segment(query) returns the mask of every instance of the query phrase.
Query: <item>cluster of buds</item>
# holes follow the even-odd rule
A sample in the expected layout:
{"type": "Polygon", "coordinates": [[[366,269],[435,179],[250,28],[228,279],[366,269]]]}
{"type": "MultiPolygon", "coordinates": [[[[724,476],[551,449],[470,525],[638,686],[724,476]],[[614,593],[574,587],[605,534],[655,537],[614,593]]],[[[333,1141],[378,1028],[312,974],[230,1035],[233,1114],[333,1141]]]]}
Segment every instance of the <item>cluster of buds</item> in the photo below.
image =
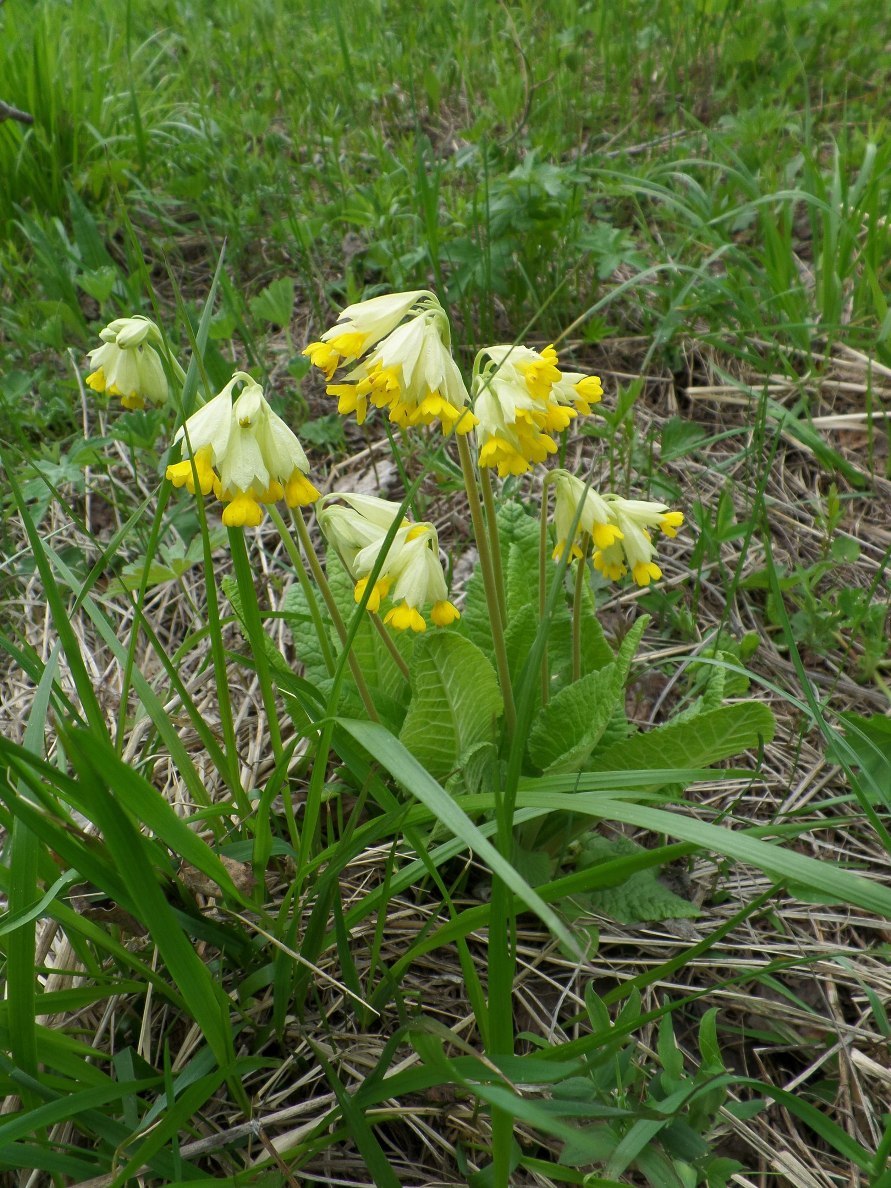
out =
{"type": "Polygon", "coordinates": [[[610,580],[619,580],[630,570],[636,584],[643,587],[662,577],[662,571],[654,560],[656,549],[650,532],[657,529],[669,537],[675,537],[683,521],[683,514],[655,501],[629,500],[613,493],[599,494],[565,470],[556,470],[555,475],[555,532],[557,541],[553,558],[560,560],[568,550],[570,559],[583,559],[585,535],[590,537],[594,547],[592,562],[595,568],[610,580]]]}
{"type": "Polygon", "coordinates": [[[438,422],[444,432],[469,433],[477,421],[468,406],[468,395],[461,374],[451,355],[449,321],[435,296],[426,290],[375,297],[346,308],[337,324],[323,333],[320,340],[309,345],[303,353],[326,374],[327,394],[338,397],[338,410],[343,416],[355,413],[358,425],[365,421],[370,405],[388,411],[390,421],[403,427],[427,426],[438,422]],[[337,384],[330,382],[338,368],[354,364],[337,384]]]}
{"type": "Polygon", "coordinates": [[[182,442],[183,460],[167,467],[166,476],[177,487],[185,486],[190,493],[214,494],[226,504],[222,518],[227,527],[258,526],[264,517],[261,505],[284,499],[290,507],[312,504],[320,494],[306,476],[309,468],[305,452],[296,436],[268,404],[261,388],[248,374],[238,371],[220,393],[190,417],[178,431],[174,440],[182,442]],[[235,385],[243,385],[237,398],[232,397],[235,385]]]}
{"type": "Polygon", "coordinates": [[[385,553],[386,539],[400,514],[400,505],[377,497],[338,492],[324,497],[318,507],[318,521],[325,537],[338,554],[354,582],[355,602],[360,603],[366,595],[368,584],[382,554],[383,560],[366,603],[367,611],[377,613],[386,598],[392,603],[383,621],[398,630],[425,631],[427,625],[422,611],[428,606],[431,621],[438,627],[448,626],[460,617],[458,610],[448,599],[448,590],[440,558],[437,531],[431,522],[414,523],[403,517],[385,553]]]}
{"type": "Polygon", "coordinates": [[[103,344],[87,353],[93,370],[86,378],[87,385],[97,392],[119,397],[124,407],[130,409],[142,409],[147,401],[158,406],[168,399],[168,384],[161,359],[156,348],[162,344],[161,334],[154,322],[140,314],[131,317],[114,320],[99,333],[103,344]]]}
{"type": "Polygon", "coordinates": [[[558,450],[553,433],[562,432],[578,414],[590,415],[591,405],[602,399],[602,386],[599,377],[560,371],[556,352],[552,345],[539,352],[523,346],[502,345],[485,348],[481,354],[487,361],[475,377],[473,385],[474,410],[479,422],[477,432],[480,441],[479,466],[496,467],[500,477],[522,474],[558,450]]]}

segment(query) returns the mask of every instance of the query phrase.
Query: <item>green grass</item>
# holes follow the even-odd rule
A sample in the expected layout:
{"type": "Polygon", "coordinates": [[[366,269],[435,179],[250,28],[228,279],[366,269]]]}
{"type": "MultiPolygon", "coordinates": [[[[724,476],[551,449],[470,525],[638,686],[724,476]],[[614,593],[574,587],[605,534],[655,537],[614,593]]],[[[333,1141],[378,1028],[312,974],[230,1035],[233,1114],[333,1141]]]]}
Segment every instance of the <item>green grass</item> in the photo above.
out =
{"type": "MultiPolygon", "coordinates": [[[[5,1001],[0,1007],[0,1166],[11,1183],[135,1182],[273,1184],[293,1182],[581,1184],[594,1167],[600,1183],[717,1188],[738,1168],[761,1185],[789,1170],[759,1161],[766,1150],[814,1149],[805,1171],[827,1188],[858,1171],[870,1188],[887,1188],[882,1081],[842,1052],[878,1059],[889,1034],[881,963],[886,954],[888,619],[887,477],[891,160],[885,104],[890,66],[874,46],[887,14],[880,0],[658,0],[630,3],[352,3],[7,1],[0,9],[0,98],[33,114],[33,125],[0,121],[0,464],[0,634],[5,702],[0,780],[5,1001]],[[140,311],[158,318],[180,357],[201,348],[186,394],[217,391],[238,361],[263,378],[322,470],[375,442],[336,420],[299,352],[347,301],[415,285],[433,287],[455,314],[458,359],[490,341],[554,341],[605,379],[604,414],[581,440],[612,486],[682,505],[693,528],[672,554],[666,582],[629,600],[598,584],[592,592],[618,643],[637,604],[654,616],[627,708],[650,726],[754,689],[780,716],[779,738],[743,768],[707,773],[708,753],[645,756],[639,776],[530,776],[518,746],[506,758],[498,789],[434,779],[396,738],[346,712],[306,640],[309,609],[290,595],[294,569],[271,532],[228,554],[216,522],[183,497],[156,499],[171,426],[166,412],[124,413],[82,396],[83,356],[111,317],[140,311]],[[693,932],[627,924],[661,888],[647,877],[672,871],[704,910],[693,932]],[[595,820],[604,839],[644,842],[585,865],[581,837],[595,820]],[[505,868],[504,787],[515,800],[521,846],[505,868]],[[869,414],[853,445],[825,417],[869,414]],[[590,947],[585,961],[551,942],[564,926],[590,947]]],[[[459,470],[433,443],[404,444],[399,466],[459,563],[468,541],[453,504],[459,470]]],[[[510,480],[504,491],[536,511],[532,489],[510,480]]]]}

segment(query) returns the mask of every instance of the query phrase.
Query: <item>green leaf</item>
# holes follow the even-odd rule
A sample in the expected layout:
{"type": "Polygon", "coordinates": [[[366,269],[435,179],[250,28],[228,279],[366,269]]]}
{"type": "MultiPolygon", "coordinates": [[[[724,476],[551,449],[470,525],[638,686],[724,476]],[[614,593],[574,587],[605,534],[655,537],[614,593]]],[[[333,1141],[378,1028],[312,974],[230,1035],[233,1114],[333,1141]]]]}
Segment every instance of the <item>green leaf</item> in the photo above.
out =
{"type": "Polygon", "coordinates": [[[251,313],[256,319],[286,328],[290,322],[293,310],[295,294],[294,280],[289,277],[282,277],[272,282],[249,302],[251,313]]]}
{"type": "Polygon", "coordinates": [[[477,743],[496,740],[495,722],[504,707],[494,668],[484,654],[471,642],[455,632],[438,632],[416,643],[411,666],[412,698],[399,738],[434,777],[443,777],[454,769],[459,759],[477,743]]]}
{"type": "MultiPolygon", "coordinates": [[[[551,806],[632,825],[683,840],[754,866],[781,883],[814,888],[837,903],[849,903],[891,919],[891,890],[881,884],[851,872],[834,864],[807,857],[779,844],[766,842],[745,832],[700,821],[687,812],[673,812],[649,806],[607,799],[598,794],[554,794],[544,798],[551,806]]],[[[520,793],[517,804],[521,806],[540,800],[534,793],[520,793]]]]}
{"type": "MultiPolygon", "coordinates": [[[[253,647],[253,642],[249,635],[243,601],[235,578],[227,575],[222,580],[222,589],[233,609],[241,627],[243,636],[249,647],[253,647]]],[[[267,661],[273,670],[283,668],[290,671],[283,655],[266,631],[262,632],[263,647],[267,661]]]]}
{"type": "Polygon", "coordinates": [[[433,777],[406,748],[404,744],[380,724],[340,718],[340,726],[350,734],[412,795],[428,808],[439,821],[486,863],[495,875],[501,878],[510,890],[551,929],[555,936],[577,954],[578,947],[555,913],[523,879],[433,777]]]}
{"type": "MultiPolygon", "coordinates": [[[[853,753],[853,761],[861,770],[863,777],[861,784],[862,792],[877,801],[888,804],[891,799],[886,790],[891,789],[891,720],[881,715],[874,714],[867,717],[852,712],[839,715],[845,728],[845,741],[853,753]]],[[[839,753],[840,761],[844,761],[841,755],[842,749],[836,741],[832,749],[839,753]]]]}
{"type": "Polygon", "coordinates": [[[599,753],[591,764],[592,770],[639,771],[644,770],[706,766],[773,739],[775,719],[769,708],[761,703],[751,701],[727,705],[700,714],[691,722],[672,722],[644,733],[637,733],[599,753]]]}
{"type": "MultiPolygon", "coordinates": [[[[290,629],[299,662],[303,665],[304,674],[311,683],[319,683],[329,676],[325,662],[322,648],[312,621],[306,597],[299,585],[294,585],[286,592],[282,604],[282,613],[290,629]]],[[[325,615],[325,622],[330,625],[330,621],[325,615]]]]}
{"type": "Polygon", "coordinates": [[[648,616],[641,616],[626,636],[615,661],[587,675],[556,693],[547,705],[539,711],[530,732],[529,753],[534,763],[548,774],[576,771],[584,764],[595,748],[623,698],[630,664],[648,620],[648,616]]]}
{"type": "Polygon", "coordinates": [[[497,748],[491,740],[476,742],[463,754],[459,757],[455,770],[446,783],[446,790],[453,796],[478,793],[489,776],[493,764],[497,759],[497,748]]]}
{"type": "MultiPolygon", "coordinates": [[[[634,873],[623,883],[574,896],[572,903],[623,923],[697,917],[700,911],[693,903],[675,894],[659,879],[659,869],[647,868],[634,873]]],[[[588,869],[613,859],[643,853],[643,848],[629,839],[620,838],[610,839],[594,834],[586,837],[582,845],[577,864],[579,870],[588,869]]]]}

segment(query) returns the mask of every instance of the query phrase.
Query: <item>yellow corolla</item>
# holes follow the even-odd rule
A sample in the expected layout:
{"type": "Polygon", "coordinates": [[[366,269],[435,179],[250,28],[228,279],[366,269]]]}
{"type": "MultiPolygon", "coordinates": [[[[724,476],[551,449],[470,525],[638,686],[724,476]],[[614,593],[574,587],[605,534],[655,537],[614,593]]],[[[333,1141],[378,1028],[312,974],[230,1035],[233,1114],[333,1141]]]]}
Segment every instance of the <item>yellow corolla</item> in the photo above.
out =
{"type": "Polygon", "coordinates": [[[236,372],[221,392],[192,416],[176,434],[175,441],[183,441],[183,461],[168,466],[166,475],[175,486],[184,486],[194,495],[196,491],[196,480],[202,494],[213,492],[224,502],[223,523],[228,527],[258,526],[263,518],[262,505],[282,499],[291,507],[310,504],[319,498],[319,492],[307,477],[309,465],[299,440],[269,405],[260,386],[245,372],[236,372]],[[236,385],[243,385],[240,395],[232,397],[236,385]]]}
{"type": "Polygon", "coordinates": [[[562,432],[578,414],[590,414],[590,405],[600,400],[603,388],[598,377],[559,371],[557,353],[551,345],[540,352],[524,346],[499,345],[485,348],[480,354],[488,360],[473,380],[474,411],[478,419],[479,466],[496,467],[500,476],[523,474],[558,450],[553,434],[562,432]]]}
{"type": "MultiPolygon", "coordinates": [[[[448,591],[439,554],[438,539],[435,527],[429,523],[413,524],[403,517],[385,554],[384,561],[366,604],[368,611],[377,612],[387,597],[393,602],[383,621],[398,630],[425,631],[427,625],[423,610],[429,606],[429,618],[436,626],[447,626],[460,617],[459,611],[448,599],[448,591]]],[[[339,492],[325,497],[319,511],[319,522],[325,536],[337,550],[355,581],[354,596],[358,604],[365,596],[370,578],[384,547],[385,539],[399,513],[399,505],[385,500],[339,492]]]]}
{"type": "Polygon", "coordinates": [[[327,387],[327,393],[338,398],[338,410],[343,416],[355,414],[358,425],[364,422],[371,406],[387,410],[390,421],[405,428],[439,423],[444,433],[469,433],[477,421],[469,406],[467,390],[450,350],[450,332],[447,316],[434,295],[426,290],[381,296],[347,308],[338,323],[304,351],[331,381],[339,365],[355,363],[351,370],[327,387]]]}

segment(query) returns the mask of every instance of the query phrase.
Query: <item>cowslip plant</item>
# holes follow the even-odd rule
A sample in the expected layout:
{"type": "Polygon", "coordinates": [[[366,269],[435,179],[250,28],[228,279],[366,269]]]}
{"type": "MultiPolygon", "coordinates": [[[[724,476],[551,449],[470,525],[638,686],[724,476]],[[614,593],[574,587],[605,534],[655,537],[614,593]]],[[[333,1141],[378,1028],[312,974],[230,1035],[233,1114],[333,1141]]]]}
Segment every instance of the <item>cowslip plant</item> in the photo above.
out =
{"type": "MultiPolygon", "coordinates": [[[[716,774],[709,767],[771,737],[774,722],[765,705],[740,698],[739,676],[716,659],[683,711],[644,732],[627,719],[626,690],[647,620],[641,615],[620,641],[609,641],[596,613],[599,590],[616,581],[644,588],[661,579],[657,542],[682,528],[682,513],[664,504],[597,489],[589,479],[544,465],[558,452],[558,437],[604,399],[599,379],[563,369],[555,347],[495,345],[479,351],[466,382],[452,356],[449,319],[433,294],[420,290],[359,301],[307,348],[342,416],[387,418],[399,442],[423,433],[436,451],[456,452],[479,560],[465,583],[448,583],[436,500],[416,522],[408,513],[421,478],[396,499],[330,490],[254,378],[243,370],[196,409],[199,354],[183,369],[148,329],[141,342],[156,350],[167,382],[172,450],[162,486],[143,579],[117,588],[133,596],[134,633],[126,647],[93,590],[105,560],[128,534],[126,523],[84,584],[39,537],[24,501],[16,496],[79,696],[75,706],[50,665],[34,672],[43,713],[58,716],[57,742],[69,763],[44,763],[34,734],[25,748],[3,747],[14,781],[0,788],[31,882],[16,885],[15,910],[29,911],[54,853],[144,921],[166,965],[163,978],[119,944],[98,949],[192,1017],[208,1038],[206,1095],[226,1080],[234,1100],[244,1104],[233,1038],[269,991],[270,1023],[280,1035],[311,997],[321,955],[336,951],[347,996],[364,1027],[399,999],[401,978],[420,957],[446,943],[457,945],[482,1052],[453,1060],[419,1012],[405,1033],[432,1080],[451,1081],[483,1104],[491,1116],[491,1183],[506,1186],[516,1161],[515,1119],[563,1142],[565,1164],[573,1151],[599,1158],[572,1123],[579,1103],[611,1094],[600,1084],[553,1096],[566,1110],[534,1096],[558,1079],[595,1073],[607,1023],[598,1018],[572,1042],[532,1053],[519,1048],[514,1015],[516,915],[532,910],[571,953],[585,942],[571,904],[702,848],[760,866],[772,875],[891,915],[891,895],[876,884],[683,811],[684,786],[716,774]],[[196,498],[207,579],[207,614],[221,730],[208,722],[178,668],[203,633],[199,631],[170,656],[144,613],[148,568],[163,545],[165,508],[180,510],[176,487],[196,498]],[[125,757],[126,720],[112,738],[67,617],[66,588],[125,671],[156,734],[154,748],[168,753],[195,809],[186,824],[125,757]],[[218,580],[249,648],[237,661],[257,677],[271,769],[261,786],[246,784],[231,709],[218,580]],[[258,598],[251,532],[266,522],[278,532],[296,579],[278,612],[291,630],[299,668],[280,650],[258,598]],[[388,965],[380,954],[389,898],[422,883],[429,879],[449,905],[450,919],[435,920],[388,965]],[[492,872],[491,899],[457,912],[444,879],[446,863],[469,851],[492,872]],[[391,848],[385,879],[345,910],[339,904],[342,872],[366,848],[391,848]],[[173,853],[215,881],[228,913],[224,922],[204,920],[184,892],[173,853]],[[654,850],[614,848],[590,831],[606,820],[676,838],[654,850]],[[229,1033],[228,1000],[187,937],[214,947],[215,972],[238,967],[240,1002],[229,1033]],[[265,872],[281,859],[290,863],[287,898],[274,912],[264,905],[265,872]],[[160,661],[168,691],[166,701],[134,663],[141,632],[160,661]],[[361,972],[350,953],[351,932],[376,920],[375,959],[361,972]],[[184,746],[166,706],[172,696],[183,708],[202,750],[200,763],[184,746]],[[218,860],[228,846],[254,869],[250,898],[218,860]],[[219,503],[235,576],[218,579],[219,503]],[[487,928],[485,978],[472,961],[468,937],[487,928]],[[72,831],[73,811],[102,830],[102,844],[72,831]],[[306,517],[314,513],[327,546],[321,553],[306,517]],[[155,890],[144,900],[129,881],[133,873],[155,890]],[[175,914],[157,887],[179,887],[175,914]],[[508,498],[493,473],[530,498],[508,498]],[[237,914],[252,930],[250,944],[230,920],[237,914]]],[[[365,1109],[416,1089],[410,1076],[374,1077],[351,1105],[323,1053],[318,1053],[339,1104],[306,1150],[345,1121],[372,1167],[387,1165],[365,1109]]],[[[688,1091],[678,1074],[636,1112],[629,1108],[599,1139],[611,1174],[621,1174],[634,1135],[636,1166],[643,1167],[653,1112],[680,1117],[688,1091]]],[[[33,983],[17,973],[16,1058],[33,1080],[39,1069],[35,1033],[21,1028],[40,1013],[33,983]]],[[[162,1177],[172,1173],[149,1152],[154,1116],[146,1113],[139,1142],[114,1129],[134,1175],[142,1157],[162,1177]]],[[[152,391],[110,381],[121,360],[109,354],[101,388],[112,395],[153,400],[152,391]]],[[[200,354],[210,320],[210,301],[195,341],[200,354]]],[[[116,329],[114,350],[136,350],[116,329]]]]}

